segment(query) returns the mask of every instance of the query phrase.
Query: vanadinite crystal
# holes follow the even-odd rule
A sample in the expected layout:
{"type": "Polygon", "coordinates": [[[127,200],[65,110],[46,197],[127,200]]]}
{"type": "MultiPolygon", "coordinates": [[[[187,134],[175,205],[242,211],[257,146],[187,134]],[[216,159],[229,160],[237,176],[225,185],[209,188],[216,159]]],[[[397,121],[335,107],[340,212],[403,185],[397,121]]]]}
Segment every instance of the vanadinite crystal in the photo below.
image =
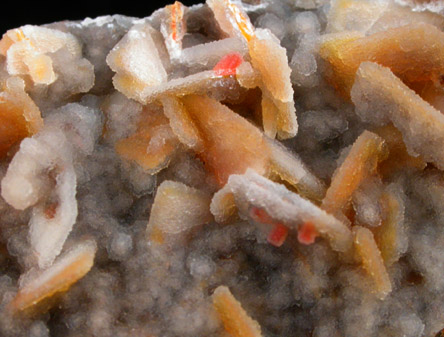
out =
{"type": "Polygon", "coordinates": [[[190,7],[176,1],[142,19],[119,15],[53,23],[42,26],[27,25],[6,31],[0,41],[0,336],[191,337],[430,337],[444,335],[444,52],[444,0],[209,0],[190,7]]]}

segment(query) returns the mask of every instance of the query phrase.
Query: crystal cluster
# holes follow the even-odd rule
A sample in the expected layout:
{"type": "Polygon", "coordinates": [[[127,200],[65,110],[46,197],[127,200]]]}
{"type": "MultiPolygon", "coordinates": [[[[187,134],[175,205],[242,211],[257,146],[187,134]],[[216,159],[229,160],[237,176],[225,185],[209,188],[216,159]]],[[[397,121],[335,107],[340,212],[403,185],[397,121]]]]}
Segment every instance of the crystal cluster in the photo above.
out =
{"type": "Polygon", "coordinates": [[[273,337],[440,336],[444,334],[444,76],[444,5],[443,1],[387,0],[210,0],[190,8],[177,1],[142,19],[115,15],[75,22],[63,21],[39,27],[28,25],[7,31],[0,40],[0,336],[195,337],[273,337]]]}

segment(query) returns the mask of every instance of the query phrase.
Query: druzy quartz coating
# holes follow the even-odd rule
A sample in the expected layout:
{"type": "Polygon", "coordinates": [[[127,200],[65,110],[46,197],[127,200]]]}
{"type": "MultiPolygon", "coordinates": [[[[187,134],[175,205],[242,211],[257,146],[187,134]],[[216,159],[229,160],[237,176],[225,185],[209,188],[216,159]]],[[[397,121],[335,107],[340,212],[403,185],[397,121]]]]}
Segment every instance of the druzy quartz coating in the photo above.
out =
{"type": "Polygon", "coordinates": [[[444,0],[211,0],[189,7],[177,1],[141,19],[117,15],[79,21],[63,21],[40,26],[27,25],[6,31],[0,41],[0,336],[265,337],[441,336],[444,326],[444,80],[444,0]]]}

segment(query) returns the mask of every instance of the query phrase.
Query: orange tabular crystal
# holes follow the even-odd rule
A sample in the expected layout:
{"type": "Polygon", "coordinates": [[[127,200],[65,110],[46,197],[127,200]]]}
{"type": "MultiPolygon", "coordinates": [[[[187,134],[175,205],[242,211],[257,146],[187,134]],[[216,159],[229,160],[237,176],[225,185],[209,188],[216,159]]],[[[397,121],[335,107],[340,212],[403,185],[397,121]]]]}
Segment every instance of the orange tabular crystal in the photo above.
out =
{"type": "Polygon", "coordinates": [[[385,158],[387,154],[386,148],[383,139],[377,135],[368,131],[364,131],[357,139],[353,145],[343,163],[336,170],[332,178],[330,186],[322,203],[322,208],[328,212],[335,214],[336,212],[341,211],[347,206],[353,193],[364,179],[376,171],[378,162],[385,158]]]}
{"type": "Polygon", "coordinates": [[[27,66],[29,70],[29,74],[34,82],[35,83],[46,84],[50,84],[54,82],[57,78],[56,74],[55,74],[53,69],[52,60],[49,56],[43,54],[35,55],[24,57],[23,61],[27,66]]]}
{"type": "Polygon", "coordinates": [[[223,188],[213,196],[210,206],[210,210],[214,217],[217,223],[226,223],[233,219],[237,213],[237,209],[234,196],[226,184],[224,188],[223,188]]]}
{"type": "Polygon", "coordinates": [[[129,137],[118,141],[115,146],[117,153],[126,160],[133,161],[139,165],[145,170],[153,174],[164,168],[177,148],[178,142],[169,125],[168,120],[163,114],[155,112],[146,112],[139,124],[137,132],[129,137]]]}
{"type": "Polygon", "coordinates": [[[231,13],[232,17],[235,21],[236,23],[238,28],[247,41],[251,40],[254,36],[254,28],[249,19],[248,16],[243,13],[238,6],[231,2],[231,0],[224,0],[224,2],[229,9],[231,13]]]}
{"type": "Polygon", "coordinates": [[[197,152],[208,168],[215,176],[222,187],[231,174],[244,173],[247,168],[252,168],[260,174],[278,176],[300,190],[305,195],[318,199],[324,192],[322,184],[308,171],[300,160],[273,141],[265,137],[256,127],[221,103],[205,96],[191,95],[181,99],[166,96],[162,99],[165,114],[168,116],[172,130],[183,144],[197,152]]]}
{"type": "Polygon", "coordinates": [[[167,73],[161,61],[156,43],[152,36],[153,28],[147,24],[139,24],[133,26],[128,32],[114,47],[107,56],[106,61],[112,70],[116,72],[113,78],[113,83],[115,88],[130,98],[143,102],[143,92],[145,88],[157,85],[167,81],[167,73]]]}
{"type": "Polygon", "coordinates": [[[356,226],[353,228],[354,238],[354,243],[358,254],[362,260],[363,267],[372,278],[375,283],[376,290],[381,299],[385,298],[390,293],[392,289],[391,283],[386,268],[385,268],[383,259],[374,238],[372,232],[368,229],[360,226],[356,226]]]}
{"type": "Polygon", "coordinates": [[[189,95],[191,96],[185,96],[182,100],[187,110],[200,132],[204,143],[204,151],[200,152],[199,155],[208,167],[214,174],[221,187],[227,182],[228,178],[231,174],[242,174],[250,167],[260,174],[265,174],[267,169],[268,162],[270,155],[270,151],[260,131],[246,120],[219,102],[210,98],[203,96],[189,95]]]}
{"type": "Polygon", "coordinates": [[[262,96],[261,106],[262,114],[262,118],[264,133],[269,137],[273,139],[276,137],[277,131],[277,122],[279,111],[271,98],[267,95],[263,93],[262,96]]]}
{"type": "Polygon", "coordinates": [[[402,138],[402,134],[392,124],[384,126],[374,130],[374,132],[384,139],[385,142],[389,151],[389,154],[388,158],[380,163],[379,170],[382,176],[387,176],[398,171],[399,170],[407,167],[421,170],[425,168],[426,164],[424,160],[420,156],[414,157],[408,154],[407,150],[402,138]]]}
{"type": "Polygon", "coordinates": [[[351,93],[352,100],[355,105],[357,114],[365,121],[379,126],[391,123],[400,131],[409,154],[416,156],[420,155],[425,161],[434,163],[440,169],[444,169],[444,149],[442,145],[444,140],[444,116],[408,87],[387,68],[372,62],[363,62],[359,67],[351,93]]]}
{"type": "Polygon", "coordinates": [[[230,0],[208,0],[207,3],[213,12],[216,19],[222,31],[227,35],[231,37],[235,37],[236,36],[244,38],[248,41],[253,38],[255,33],[254,28],[250,21],[250,20],[240,7],[239,7],[230,0]]]}
{"type": "Polygon", "coordinates": [[[402,240],[405,236],[403,227],[404,213],[404,205],[401,199],[392,192],[387,190],[381,197],[381,204],[383,211],[383,219],[382,224],[373,230],[374,236],[380,250],[381,250],[381,254],[386,266],[390,266],[394,263],[398,261],[404,247],[402,240]]]}
{"type": "Polygon", "coordinates": [[[81,57],[81,46],[77,39],[71,34],[62,32],[58,30],[35,26],[26,25],[18,29],[13,29],[6,32],[0,42],[0,54],[6,55],[6,66],[7,70],[10,75],[29,75],[35,84],[43,84],[48,85],[54,82],[57,78],[53,68],[51,54],[62,48],[66,48],[74,57],[81,57]]]}
{"type": "Polygon", "coordinates": [[[28,136],[28,131],[26,127],[26,122],[22,115],[22,110],[11,102],[5,101],[0,101],[0,157],[3,158],[11,147],[13,145],[24,138],[28,136]]]}
{"type": "Polygon", "coordinates": [[[284,139],[293,137],[296,135],[298,128],[293,97],[293,90],[290,78],[291,70],[289,66],[286,54],[286,50],[281,46],[279,40],[269,32],[265,30],[258,30],[258,32],[248,43],[249,51],[253,68],[260,74],[261,79],[259,86],[261,87],[264,101],[262,105],[263,111],[263,119],[264,129],[267,135],[273,138],[277,132],[279,138],[284,139]]]}
{"type": "Polygon", "coordinates": [[[24,138],[37,132],[43,125],[43,121],[39,109],[25,91],[25,85],[23,80],[17,77],[10,77],[7,81],[3,92],[0,92],[0,157],[4,157],[7,153],[11,146],[24,138]]]}
{"type": "Polygon", "coordinates": [[[337,91],[345,97],[349,97],[349,93],[351,88],[355,73],[357,69],[353,65],[358,62],[359,67],[360,59],[350,64],[346,62],[349,60],[344,60],[347,56],[348,49],[352,42],[357,41],[361,38],[363,38],[363,34],[359,32],[344,32],[340,33],[323,36],[323,41],[321,42],[319,52],[321,57],[329,64],[330,68],[326,73],[327,80],[337,91]]]}
{"type": "Polygon", "coordinates": [[[292,186],[297,189],[298,193],[304,197],[318,202],[325,196],[325,187],[321,181],[307,169],[302,161],[296,154],[292,153],[278,142],[268,139],[267,141],[271,151],[269,171],[269,176],[278,176],[278,180],[282,180],[288,183],[292,186]]]}
{"type": "Polygon", "coordinates": [[[277,129],[277,134],[279,139],[286,139],[294,137],[297,133],[298,129],[298,125],[296,115],[296,111],[295,106],[293,100],[289,102],[283,102],[274,98],[273,103],[275,104],[277,111],[276,121],[277,129]]]}
{"type": "Polygon", "coordinates": [[[166,180],[158,187],[153,205],[151,210],[150,217],[147,229],[150,231],[150,238],[153,234],[155,237],[159,235],[159,231],[163,234],[177,234],[190,229],[195,226],[198,226],[209,222],[213,219],[210,210],[210,197],[206,193],[178,182],[166,180]]]}
{"type": "Polygon", "coordinates": [[[295,136],[298,130],[298,126],[295,112],[296,110],[293,101],[289,102],[283,102],[271,96],[271,95],[266,88],[262,88],[262,100],[261,104],[263,128],[266,135],[272,139],[274,139],[277,135],[279,139],[287,139],[295,136]]]}
{"type": "Polygon", "coordinates": [[[66,291],[76,282],[88,273],[93,265],[96,249],[96,245],[94,241],[86,241],[81,243],[76,247],[62,256],[49,268],[41,272],[35,277],[26,274],[24,278],[32,278],[21,287],[11,304],[12,311],[22,311],[38,304],[43,300],[49,298],[55,294],[66,291]]]}
{"type": "Polygon", "coordinates": [[[190,117],[181,101],[177,97],[171,96],[165,96],[160,99],[164,108],[164,114],[169,120],[170,127],[181,143],[192,149],[197,150],[201,150],[203,146],[201,138],[199,132],[190,117]]]}
{"type": "Polygon", "coordinates": [[[258,323],[250,317],[248,315],[237,300],[234,297],[226,286],[220,286],[214,291],[213,298],[213,304],[223,324],[226,331],[233,337],[258,337],[262,336],[260,327],[258,323]]]}
{"type": "Polygon", "coordinates": [[[436,109],[442,113],[444,113],[444,89],[441,83],[437,84],[429,82],[425,84],[418,88],[411,88],[416,92],[426,101],[430,104],[436,109]]]}
{"type": "Polygon", "coordinates": [[[153,86],[146,86],[143,91],[142,95],[144,104],[160,99],[165,96],[174,96],[179,97],[194,94],[201,94],[206,93],[208,89],[214,86],[215,82],[220,81],[220,77],[215,75],[214,71],[210,70],[200,72],[181,78],[175,78],[165,83],[153,86]]]}
{"type": "Polygon", "coordinates": [[[239,65],[236,69],[236,78],[240,85],[245,88],[250,89],[252,89],[259,86],[260,84],[260,76],[259,72],[252,67],[250,62],[243,62],[243,63],[239,65]]]}
{"type": "Polygon", "coordinates": [[[4,56],[6,56],[8,50],[14,43],[19,41],[23,39],[24,38],[23,33],[20,29],[14,29],[9,31],[9,33],[5,33],[0,41],[0,54],[4,56]]]}
{"type": "Polygon", "coordinates": [[[393,28],[364,37],[359,33],[353,33],[333,35],[325,39],[320,48],[320,55],[327,61],[331,68],[331,72],[327,76],[330,83],[346,98],[350,98],[350,91],[354,81],[356,72],[360,64],[365,61],[372,61],[389,68],[406,83],[410,85],[418,82],[437,81],[444,70],[444,33],[432,25],[421,23],[414,23],[397,28],[393,28]]]}
{"type": "Polygon", "coordinates": [[[279,40],[275,37],[268,33],[264,32],[254,38],[248,43],[252,66],[261,73],[265,87],[269,90],[273,97],[283,102],[289,102],[293,100],[293,90],[290,78],[291,70],[289,67],[285,48],[280,46],[279,40]]]}

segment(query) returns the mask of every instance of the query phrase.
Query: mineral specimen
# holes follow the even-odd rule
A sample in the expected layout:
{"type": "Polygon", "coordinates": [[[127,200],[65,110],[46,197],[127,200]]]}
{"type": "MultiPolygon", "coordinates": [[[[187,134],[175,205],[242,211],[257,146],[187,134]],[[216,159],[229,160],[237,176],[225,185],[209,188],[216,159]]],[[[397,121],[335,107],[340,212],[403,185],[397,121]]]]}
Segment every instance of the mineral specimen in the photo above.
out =
{"type": "Polygon", "coordinates": [[[442,336],[444,329],[444,86],[444,2],[440,0],[211,0],[190,7],[176,1],[142,19],[118,15],[14,28],[5,32],[0,43],[0,336],[193,337],[328,337],[421,337],[442,336]]]}

